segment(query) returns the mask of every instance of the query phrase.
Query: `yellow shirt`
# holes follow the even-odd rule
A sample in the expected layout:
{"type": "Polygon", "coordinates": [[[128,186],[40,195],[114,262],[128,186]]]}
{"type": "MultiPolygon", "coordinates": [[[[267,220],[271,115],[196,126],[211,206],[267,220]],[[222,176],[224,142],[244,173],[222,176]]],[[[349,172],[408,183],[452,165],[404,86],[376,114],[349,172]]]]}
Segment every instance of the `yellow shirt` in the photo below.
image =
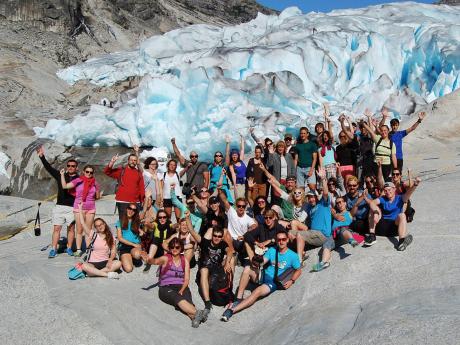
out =
{"type": "Polygon", "coordinates": [[[376,135],[374,139],[374,151],[375,157],[374,162],[377,162],[378,158],[382,161],[382,165],[390,165],[392,164],[391,157],[392,154],[396,154],[396,147],[394,143],[389,140],[391,139],[387,138],[380,141],[381,137],[380,135],[376,135]],[[377,143],[379,143],[378,145],[377,147],[377,143]],[[390,146],[391,143],[391,148],[390,146]]]}

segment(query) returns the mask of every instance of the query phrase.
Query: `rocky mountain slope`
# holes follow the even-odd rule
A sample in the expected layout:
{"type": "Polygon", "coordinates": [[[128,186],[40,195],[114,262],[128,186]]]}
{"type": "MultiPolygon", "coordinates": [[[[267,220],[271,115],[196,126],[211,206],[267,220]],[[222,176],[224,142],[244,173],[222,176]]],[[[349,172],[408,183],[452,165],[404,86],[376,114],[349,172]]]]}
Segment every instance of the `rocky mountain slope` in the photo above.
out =
{"type": "MultiPolygon", "coordinates": [[[[50,118],[69,118],[86,110],[89,104],[96,103],[103,97],[112,99],[127,87],[131,88],[136,79],[120,83],[111,88],[103,88],[83,83],[70,87],[56,76],[57,70],[97,56],[112,52],[132,49],[147,37],[191,24],[206,23],[221,25],[241,23],[256,17],[257,12],[273,13],[252,0],[80,0],[5,0],[0,3],[0,124],[3,131],[0,137],[0,152],[6,153],[11,160],[7,170],[15,180],[27,178],[22,175],[32,150],[25,150],[34,140],[33,126],[42,126],[50,118]]],[[[1,175],[0,180],[0,191],[6,192],[11,191],[8,181],[1,175]]],[[[21,195],[27,189],[16,185],[12,191],[21,195]]],[[[61,147],[54,150],[62,153],[65,149],[61,147]]],[[[0,161],[5,161],[5,157],[0,157],[0,161]]],[[[34,170],[27,173],[35,175],[34,170]]]]}

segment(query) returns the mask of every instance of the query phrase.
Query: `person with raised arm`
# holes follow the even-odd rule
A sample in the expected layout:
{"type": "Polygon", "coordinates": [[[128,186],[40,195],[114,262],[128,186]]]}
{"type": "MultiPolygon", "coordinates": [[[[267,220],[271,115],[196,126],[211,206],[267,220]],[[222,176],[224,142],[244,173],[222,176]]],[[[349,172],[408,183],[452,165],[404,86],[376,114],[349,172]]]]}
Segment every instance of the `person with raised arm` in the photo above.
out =
{"type": "Polygon", "coordinates": [[[337,161],[340,165],[340,168],[339,168],[341,176],[346,180],[347,176],[352,175],[356,175],[357,158],[357,154],[359,147],[357,136],[353,132],[349,120],[342,114],[339,118],[342,130],[339,133],[339,145],[335,148],[337,157],[337,161]],[[348,121],[349,127],[345,126],[345,121],[348,121]]]}
{"type": "Polygon", "coordinates": [[[232,149],[230,153],[230,160],[229,169],[232,181],[234,188],[234,196],[235,200],[242,197],[244,198],[246,195],[246,166],[244,162],[244,138],[240,135],[240,146],[239,151],[236,149],[232,149]]]}
{"type": "Polygon", "coordinates": [[[262,159],[263,148],[260,146],[256,146],[254,150],[254,157],[250,158],[248,162],[246,173],[246,178],[251,181],[251,186],[248,185],[248,198],[252,205],[258,196],[267,196],[267,180],[263,172],[260,168],[260,164],[263,164],[263,157],[262,159]]]}
{"type": "Polygon", "coordinates": [[[120,221],[126,212],[126,208],[133,203],[140,209],[143,203],[145,195],[144,179],[142,173],[138,168],[138,159],[136,153],[131,153],[128,157],[127,165],[122,167],[114,168],[114,165],[118,159],[118,154],[112,157],[112,158],[108,164],[104,169],[105,174],[110,177],[117,180],[117,187],[115,199],[120,221]]]}
{"type": "Polygon", "coordinates": [[[179,219],[181,215],[180,209],[174,206],[172,201],[171,190],[174,189],[176,198],[177,197],[181,203],[183,197],[180,184],[180,178],[177,172],[177,160],[171,159],[166,163],[167,171],[163,173],[161,181],[162,188],[163,194],[163,203],[164,209],[168,215],[169,218],[171,218],[172,210],[174,209],[176,219],[179,219]]]}
{"type": "MultiPolygon", "coordinates": [[[[269,248],[263,256],[261,261],[254,262],[253,267],[262,266],[268,264],[268,266],[264,271],[263,279],[258,287],[252,291],[251,295],[244,299],[238,299],[227,308],[222,315],[221,320],[227,322],[233,315],[253,305],[260,297],[266,297],[277,290],[284,289],[289,289],[301,275],[301,265],[297,255],[291,250],[287,246],[289,238],[286,230],[280,230],[276,235],[274,242],[278,245],[269,248]],[[280,279],[283,276],[283,280],[280,279]]],[[[257,269],[248,269],[249,279],[255,282],[258,276],[257,269]]]]}
{"type": "Polygon", "coordinates": [[[406,192],[402,195],[396,194],[396,188],[393,182],[386,182],[384,186],[383,195],[373,200],[369,200],[369,206],[371,211],[369,215],[369,235],[366,239],[364,245],[371,246],[376,243],[376,235],[389,237],[398,236],[399,240],[396,250],[403,251],[411,244],[413,237],[407,230],[407,218],[403,208],[421,181],[421,178],[416,178],[414,183],[410,182],[410,186],[406,192]]]}
{"type": "Polygon", "coordinates": [[[83,175],[67,183],[65,177],[65,170],[61,169],[61,183],[63,189],[75,189],[75,199],[73,208],[76,224],[76,251],[73,255],[77,257],[82,256],[81,244],[82,246],[83,228],[78,213],[80,213],[78,206],[80,202],[83,202],[83,206],[82,210],[85,222],[88,227],[91,227],[93,223],[96,211],[96,206],[95,201],[101,197],[100,188],[94,177],[94,167],[90,165],[86,165],[83,169],[83,175]]]}
{"type": "Polygon", "coordinates": [[[294,154],[294,164],[296,167],[296,177],[298,186],[302,188],[308,187],[311,191],[316,189],[316,177],[315,172],[318,156],[317,151],[318,147],[317,143],[310,139],[310,133],[307,127],[300,127],[299,140],[293,148],[294,154]]]}
{"type": "MultiPolygon", "coordinates": [[[[398,130],[400,123],[398,119],[394,118],[390,121],[391,130],[389,134],[390,139],[392,140],[396,147],[396,151],[397,167],[400,172],[403,168],[403,139],[409,134],[415,130],[422,122],[426,115],[424,111],[418,113],[418,118],[416,122],[411,126],[405,130],[398,130]]],[[[383,125],[389,116],[382,118],[383,125]]]]}
{"type": "Polygon", "coordinates": [[[192,261],[194,258],[196,243],[191,233],[191,229],[193,229],[190,219],[190,212],[188,211],[185,213],[189,215],[189,219],[187,221],[187,217],[180,218],[176,225],[176,232],[173,234],[162,243],[163,250],[167,252],[169,243],[173,238],[177,238],[181,240],[184,246],[184,250],[182,254],[184,254],[186,258],[192,266],[192,261]]]}
{"type": "Polygon", "coordinates": [[[320,146],[318,149],[319,166],[325,170],[326,174],[326,178],[328,179],[332,177],[336,177],[337,168],[336,159],[336,154],[335,150],[333,146],[333,139],[330,135],[330,131],[326,131],[322,133],[321,138],[322,138],[320,146]]]}
{"type": "Polygon", "coordinates": [[[197,191],[204,187],[208,188],[210,176],[207,167],[206,163],[198,161],[199,156],[196,151],[191,151],[189,155],[189,161],[184,157],[177,146],[175,138],[171,138],[171,142],[174,152],[178,159],[180,164],[184,169],[183,171],[186,173],[186,183],[191,187],[195,187],[197,191]]]}
{"type": "Polygon", "coordinates": [[[188,261],[182,253],[184,249],[182,241],[177,238],[173,238],[168,245],[169,253],[157,258],[150,258],[145,251],[141,253],[142,259],[149,264],[160,265],[159,290],[159,297],[162,302],[173,306],[189,317],[192,321],[192,327],[198,328],[203,319],[204,314],[202,310],[197,310],[193,303],[192,296],[189,288],[190,274],[190,265],[188,261]]]}
{"type": "MultiPolygon", "coordinates": [[[[230,192],[229,177],[227,173],[229,171],[227,166],[224,162],[224,158],[222,152],[218,151],[214,155],[214,162],[208,165],[208,169],[210,173],[210,182],[208,188],[211,193],[215,191],[217,187],[222,188],[225,192],[229,201],[229,202],[233,203],[234,199],[232,193],[230,192]]],[[[226,136],[226,153],[228,150],[228,160],[230,159],[229,148],[230,139],[226,136]]]]}
{"type": "Polygon", "coordinates": [[[376,176],[378,174],[378,170],[377,159],[381,160],[383,176],[386,182],[390,177],[392,169],[398,168],[397,167],[396,150],[396,146],[389,137],[389,129],[387,125],[382,125],[379,129],[380,135],[375,133],[365,122],[361,122],[368,132],[375,144],[374,149],[375,154],[374,165],[374,175],[376,176]]]}
{"type": "Polygon", "coordinates": [[[90,228],[87,224],[86,224],[83,211],[83,204],[81,201],[78,207],[80,212],[78,213],[85,235],[86,247],[89,248],[91,246],[86,262],[83,262],[82,269],[88,276],[101,277],[105,277],[111,279],[118,279],[120,275],[116,272],[121,268],[121,262],[116,259],[116,243],[108,224],[101,218],[96,218],[90,228]]]}
{"type": "MultiPolygon", "coordinates": [[[[47,172],[57,181],[57,197],[56,204],[52,212],[52,222],[53,228],[51,242],[51,248],[48,255],[49,258],[53,258],[57,256],[59,240],[63,224],[67,224],[67,247],[66,252],[69,256],[73,256],[72,246],[75,236],[75,219],[73,209],[75,198],[75,189],[65,189],[62,187],[60,171],[51,166],[45,156],[45,151],[42,145],[39,145],[36,151],[38,156],[47,172]]],[[[65,182],[67,183],[79,177],[78,172],[78,162],[74,159],[69,159],[66,163],[66,168],[64,175],[65,182]]]]}
{"type": "MultiPolygon", "coordinates": [[[[276,150],[273,152],[270,151],[267,166],[268,170],[272,169],[271,170],[273,175],[280,184],[285,186],[287,177],[296,175],[296,168],[294,160],[291,154],[287,154],[286,148],[286,144],[283,140],[276,143],[276,150]]],[[[272,204],[280,205],[281,201],[280,194],[275,191],[272,191],[272,204]]]]}

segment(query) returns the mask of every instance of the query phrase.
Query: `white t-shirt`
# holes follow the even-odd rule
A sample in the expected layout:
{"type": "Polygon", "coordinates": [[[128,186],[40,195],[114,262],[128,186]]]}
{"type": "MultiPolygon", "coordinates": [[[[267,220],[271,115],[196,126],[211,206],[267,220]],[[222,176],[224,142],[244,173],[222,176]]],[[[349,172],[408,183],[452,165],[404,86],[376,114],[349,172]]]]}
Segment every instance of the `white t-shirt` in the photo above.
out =
{"type": "Polygon", "coordinates": [[[165,199],[171,199],[170,186],[175,183],[175,193],[177,197],[182,197],[182,193],[180,185],[180,182],[178,178],[178,176],[175,172],[171,177],[168,173],[164,174],[163,197],[165,199]]]}
{"type": "MultiPolygon", "coordinates": [[[[145,170],[143,172],[144,184],[145,190],[150,189],[152,193],[152,199],[155,200],[156,200],[157,197],[156,192],[156,183],[152,175],[149,171],[145,170]]],[[[163,174],[157,173],[158,181],[158,182],[162,180],[163,174]]]]}
{"type": "Polygon", "coordinates": [[[228,230],[230,234],[233,239],[237,239],[239,236],[243,236],[248,230],[250,226],[256,224],[254,219],[249,216],[245,213],[242,217],[239,217],[236,211],[232,206],[226,213],[228,218],[228,230]]]}

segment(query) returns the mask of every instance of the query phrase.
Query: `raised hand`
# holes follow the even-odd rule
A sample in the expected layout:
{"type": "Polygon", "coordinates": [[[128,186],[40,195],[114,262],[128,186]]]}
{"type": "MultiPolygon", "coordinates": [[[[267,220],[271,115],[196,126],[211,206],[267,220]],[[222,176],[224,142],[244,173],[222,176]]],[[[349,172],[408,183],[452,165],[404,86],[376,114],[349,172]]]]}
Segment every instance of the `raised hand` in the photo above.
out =
{"type": "Polygon", "coordinates": [[[426,114],[425,112],[421,111],[418,115],[419,120],[423,120],[425,118],[426,114]]]}
{"type": "Polygon", "coordinates": [[[43,157],[44,155],[44,149],[43,145],[41,145],[37,147],[36,151],[39,157],[43,157]]]}
{"type": "Polygon", "coordinates": [[[136,154],[140,153],[139,152],[139,145],[135,144],[134,146],[133,144],[133,149],[136,154]]]}
{"type": "Polygon", "coordinates": [[[381,112],[384,119],[385,117],[385,119],[389,117],[390,117],[389,111],[387,107],[383,106],[381,112]]]}
{"type": "Polygon", "coordinates": [[[252,188],[257,184],[254,182],[254,178],[253,177],[249,177],[247,180],[248,188],[252,188]]]}
{"type": "Polygon", "coordinates": [[[369,110],[371,109],[366,108],[364,112],[364,115],[369,118],[373,116],[373,113],[369,110]]]}
{"type": "Polygon", "coordinates": [[[171,142],[174,146],[175,142],[175,138],[174,137],[170,139],[171,142]]]}
{"type": "Polygon", "coordinates": [[[227,134],[226,136],[225,134],[225,141],[228,145],[231,141],[231,136],[227,134]]]}
{"type": "Polygon", "coordinates": [[[116,162],[118,160],[119,156],[118,152],[116,155],[111,158],[111,162],[112,164],[116,162]]]}
{"type": "Polygon", "coordinates": [[[318,176],[321,180],[325,179],[326,175],[326,172],[324,167],[322,167],[318,169],[317,172],[318,176]]]}
{"type": "Polygon", "coordinates": [[[65,169],[61,169],[60,172],[61,175],[64,175],[65,173],[65,169]]]}

